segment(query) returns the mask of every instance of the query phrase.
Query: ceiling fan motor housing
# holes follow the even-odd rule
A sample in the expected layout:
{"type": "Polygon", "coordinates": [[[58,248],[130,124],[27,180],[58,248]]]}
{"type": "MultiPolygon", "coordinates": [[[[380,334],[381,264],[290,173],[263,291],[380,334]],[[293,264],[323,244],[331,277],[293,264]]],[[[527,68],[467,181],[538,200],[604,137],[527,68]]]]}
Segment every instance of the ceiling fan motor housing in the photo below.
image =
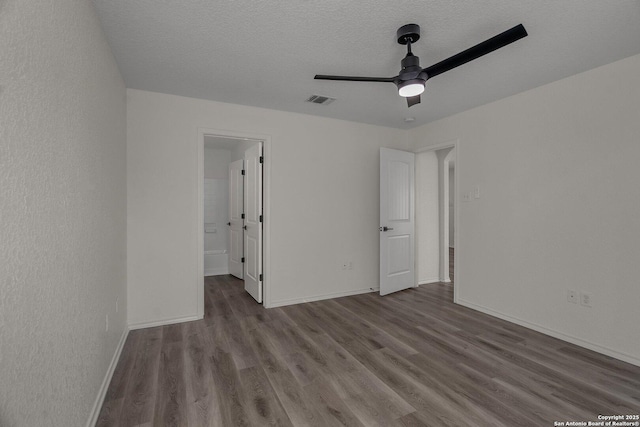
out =
{"type": "Polygon", "coordinates": [[[410,80],[418,79],[426,82],[428,76],[420,66],[419,63],[419,57],[418,57],[410,53],[401,61],[402,68],[395,82],[397,86],[398,85],[403,82],[410,80]]]}
{"type": "Polygon", "coordinates": [[[396,85],[411,80],[419,79],[425,81],[427,80],[427,75],[420,66],[419,61],[419,57],[415,56],[411,51],[411,44],[414,43],[420,39],[420,26],[416,24],[407,24],[397,29],[397,40],[399,44],[407,45],[408,52],[404,59],[401,62],[401,70],[395,81],[396,85]]]}

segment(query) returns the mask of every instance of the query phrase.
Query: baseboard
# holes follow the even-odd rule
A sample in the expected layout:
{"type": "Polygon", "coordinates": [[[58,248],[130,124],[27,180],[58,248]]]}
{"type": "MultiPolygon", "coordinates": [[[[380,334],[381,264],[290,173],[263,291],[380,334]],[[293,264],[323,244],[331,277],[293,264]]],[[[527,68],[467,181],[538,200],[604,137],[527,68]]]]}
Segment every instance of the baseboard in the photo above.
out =
{"type": "Polygon", "coordinates": [[[93,427],[97,422],[108,388],[122,351],[128,335],[129,329],[125,327],[115,352],[113,356],[100,388],[87,423],[87,427],[93,427]]]}
{"type": "Polygon", "coordinates": [[[214,268],[206,269],[204,271],[204,276],[208,276],[225,275],[229,274],[229,272],[228,267],[222,267],[218,268],[214,268]]]}
{"type": "Polygon", "coordinates": [[[284,300],[273,302],[266,308],[273,308],[277,307],[297,304],[310,302],[342,297],[355,295],[372,292],[379,292],[379,287],[374,288],[368,288],[349,291],[318,295],[310,297],[292,299],[288,300],[284,300]]]}
{"type": "Polygon", "coordinates": [[[433,277],[435,278],[431,278],[419,281],[417,284],[420,285],[435,283],[439,283],[440,281],[441,280],[437,277],[433,277]]]}
{"type": "Polygon", "coordinates": [[[172,318],[148,322],[143,322],[133,323],[129,324],[129,329],[133,330],[154,327],[180,323],[192,321],[200,320],[204,317],[195,315],[196,316],[191,316],[172,318]]]}
{"type": "Polygon", "coordinates": [[[466,307],[510,322],[536,331],[544,334],[608,356],[640,367],[640,359],[634,356],[611,349],[591,342],[583,339],[579,338],[533,323],[508,315],[487,308],[458,298],[457,304],[461,305],[466,307]]]}

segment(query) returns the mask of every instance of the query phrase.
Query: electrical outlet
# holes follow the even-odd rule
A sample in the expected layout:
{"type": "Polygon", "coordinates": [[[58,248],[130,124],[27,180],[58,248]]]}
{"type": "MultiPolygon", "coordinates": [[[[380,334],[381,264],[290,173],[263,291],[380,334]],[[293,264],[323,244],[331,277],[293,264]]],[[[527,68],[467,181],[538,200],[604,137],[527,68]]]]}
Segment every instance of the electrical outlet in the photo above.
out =
{"type": "Polygon", "coordinates": [[[462,198],[463,202],[469,202],[471,199],[471,194],[467,192],[465,192],[464,194],[463,192],[462,198]]]}
{"type": "Polygon", "coordinates": [[[342,265],[342,270],[352,270],[353,268],[353,263],[349,261],[348,262],[344,262],[342,265]]]}
{"type": "Polygon", "coordinates": [[[115,303],[115,312],[118,313],[119,311],[119,299],[117,296],[115,303]]]}
{"type": "Polygon", "coordinates": [[[107,333],[109,330],[109,316],[107,313],[105,321],[105,329],[107,333]]]}
{"type": "Polygon", "coordinates": [[[592,297],[590,293],[585,292],[581,292],[580,295],[580,303],[582,306],[591,307],[592,305],[592,297]]]}
{"type": "Polygon", "coordinates": [[[577,292],[573,290],[568,290],[567,293],[567,301],[571,303],[577,303],[577,292]]]}

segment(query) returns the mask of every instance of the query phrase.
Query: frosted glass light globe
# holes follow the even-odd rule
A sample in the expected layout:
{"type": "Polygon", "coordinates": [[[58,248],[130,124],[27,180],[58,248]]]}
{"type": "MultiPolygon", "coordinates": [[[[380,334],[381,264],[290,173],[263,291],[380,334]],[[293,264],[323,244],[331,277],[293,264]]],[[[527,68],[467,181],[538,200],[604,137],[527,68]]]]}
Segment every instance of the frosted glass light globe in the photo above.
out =
{"type": "Polygon", "coordinates": [[[424,83],[420,82],[413,83],[407,84],[399,88],[399,95],[403,97],[411,97],[419,95],[424,92],[425,88],[424,83]]]}

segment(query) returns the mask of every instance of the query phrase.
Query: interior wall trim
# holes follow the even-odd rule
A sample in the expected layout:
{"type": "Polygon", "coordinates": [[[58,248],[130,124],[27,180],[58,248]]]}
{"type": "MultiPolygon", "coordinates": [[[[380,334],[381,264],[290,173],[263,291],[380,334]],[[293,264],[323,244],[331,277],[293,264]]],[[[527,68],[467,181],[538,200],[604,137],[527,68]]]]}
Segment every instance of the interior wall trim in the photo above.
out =
{"type": "Polygon", "coordinates": [[[273,308],[277,307],[297,304],[341,297],[361,294],[373,292],[379,292],[379,286],[374,288],[367,288],[355,290],[325,294],[308,297],[277,301],[272,302],[267,308],[273,308]]]}
{"type": "Polygon", "coordinates": [[[96,425],[108,388],[118,362],[129,332],[129,328],[125,327],[106,373],[91,411],[86,426],[88,427],[92,427],[96,425]]]}
{"type": "Polygon", "coordinates": [[[430,278],[418,281],[417,285],[422,285],[436,283],[442,282],[441,281],[439,277],[432,277],[434,278],[430,278]]]}
{"type": "Polygon", "coordinates": [[[173,318],[163,319],[147,322],[140,322],[129,324],[129,330],[133,330],[153,327],[162,326],[180,323],[199,320],[203,319],[204,316],[194,315],[192,316],[186,316],[173,318]]]}
{"type": "Polygon", "coordinates": [[[640,367],[640,359],[632,355],[622,352],[570,335],[515,317],[466,301],[462,299],[458,299],[457,304],[461,305],[466,307],[507,321],[536,331],[561,340],[614,358],[640,367]]]}

